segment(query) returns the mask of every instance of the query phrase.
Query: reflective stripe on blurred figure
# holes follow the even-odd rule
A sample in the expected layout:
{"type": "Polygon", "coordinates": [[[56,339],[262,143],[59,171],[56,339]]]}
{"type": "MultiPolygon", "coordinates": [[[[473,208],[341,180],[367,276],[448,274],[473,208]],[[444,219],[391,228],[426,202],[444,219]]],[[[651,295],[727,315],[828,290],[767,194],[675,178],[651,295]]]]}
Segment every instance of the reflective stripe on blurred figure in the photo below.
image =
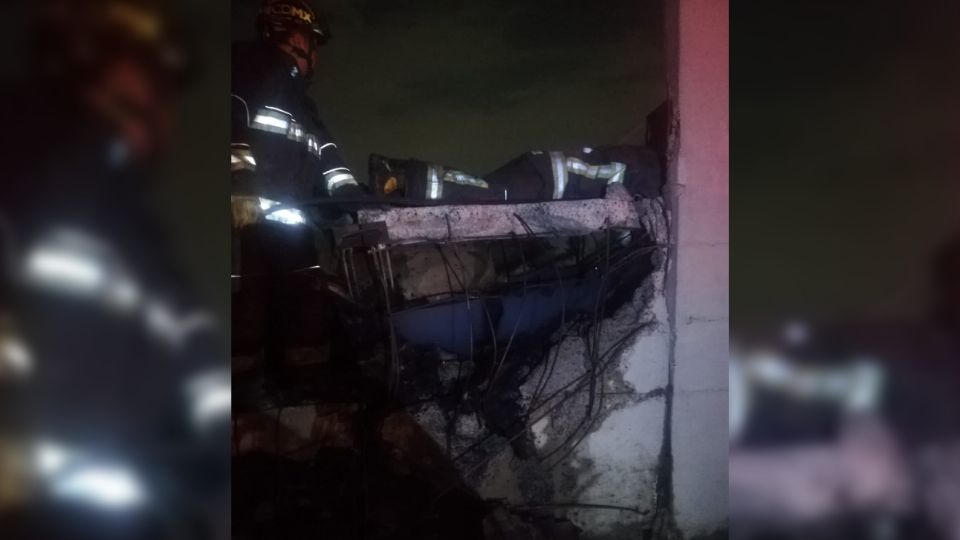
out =
{"type": "Polygon", "coordinates": [[[176,349],[182,347],[195,335],[215,328],[212,315],[202,311],[189,311],[177,313],[164,298],[155,296],[140,283],[120,257],[109,245],[98,239],[73,229],[61,229],[53,232],[27,251],[21,271],[23,284],[54,293],[88,300],[119,315],[139,317],[145,327],[160,343],[176,349]]]}
{"type": "Polygon", "coordinates": [[[960,440],[939,446],[928,448],[921,457],[921,474],[920,483],[921,503],[931,520],[944,535],[946,540],[960,540],[960,440]]]}

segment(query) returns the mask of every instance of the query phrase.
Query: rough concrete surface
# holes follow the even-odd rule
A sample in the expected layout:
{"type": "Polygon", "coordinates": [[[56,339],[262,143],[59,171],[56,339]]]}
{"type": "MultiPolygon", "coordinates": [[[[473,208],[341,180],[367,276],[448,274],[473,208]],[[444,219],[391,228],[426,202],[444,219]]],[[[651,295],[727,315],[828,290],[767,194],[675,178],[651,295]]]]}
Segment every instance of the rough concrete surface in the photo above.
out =
{"type": "Polygon", "coordinates": [[[622,186],[614,185],[609,188],[606,199],[555,201],[539,203],[492,205],[454,205],[429,207],[397,208],[387,210],[371,209],[359,210],[359,220],[361,224],[384,222],[389,230],[390,242],[396,244],[427,242],[475,240],[486,238],[506,238],[512,235],[525,236],[532,232],[539,235],[577,235],[613,228],[637,228],[640,224],[637,205],[622,186]]]}
{"type": "Polygon", "coordinates": [[[686,539],[712,533],[727,526],[727,413],[729,297],[728,292],[728,207],[729,157],[728,0],[672,0],[668,6],[667,50],[671,52],[671,97],[674,101],[679,129],[668,173],[673,223],[675,285],[669,293],[675,337],[671,430],[673,509],[677,527],[686,539]]]}
{"type": "MultiPolygon", "coordinates": [[[[584,538],[620,539],[638,538],[649,524],[654,511],[662,441],[670,336],[664,291],[666,256],[656,257],[657,268],[617,312],[604,319],[599,332],[599,351],[612,350],[605,369],[600,369],[591,417],[585,417],[590,394],[587,386],[571,391],[568,386],[579,378],[586,380],[590,369],[585,340],[578,336],[566,336],[548,355],[556,361],[540,364],[520,389],[521,403],[529,411],[530,435],[538,455],[529,459],[518,459],[507,440],[498,436],[483,438],[485,432],[474,418],[464,415],[458,423],[451,439],[451,455],[463,455],[456,465],[462,475],[483,497],[530,505],[560,505],[554,512],[571,520],[584,531],[584,538]],[[567,505],[571,503],[625,507],[620,509],[567,505]],[[544,368],[552,370],[549,378],[542,378],[544,368]],[[537,389],[541,380],[547,381],[538,394],[537,389]]],[[[440,445],[446,444],[446,420],[438,405],[427,404],[416,414],[418,420],[440,445]]],[[[654,236],[665,231],[650,231],[654,236]]]]}

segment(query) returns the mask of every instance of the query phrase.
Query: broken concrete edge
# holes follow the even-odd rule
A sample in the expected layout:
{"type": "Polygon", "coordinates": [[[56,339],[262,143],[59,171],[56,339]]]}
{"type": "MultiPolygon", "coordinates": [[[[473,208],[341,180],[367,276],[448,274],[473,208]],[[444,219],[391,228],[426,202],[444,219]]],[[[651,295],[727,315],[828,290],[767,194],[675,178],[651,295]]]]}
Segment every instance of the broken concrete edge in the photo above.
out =
{"type": "Polygon", "coordinates": [[[465,204],[429,207],[397,208],[388,210],[372,209],[359,210],[358,217],[360,224],[386,223],[390,244],[406,244],[422,242],[444,242],[504,238],[535,235],[573,236],[611,229],[636,229],[646,225],[656,226],[657,214],[662,214],[663,203],[658,199],[643,199],[638,202],[621,185],[613,185],[608,190],[607,197],[603,199],[567,200],[532,203],[493,205],[465,204]]]}
{"type": "MultiPolygon", "coordinates": [[[[609,461],[603,457],[609,454],[588,449],[601,429],[620,438],[623,430],[606,425],[611,416],[621,411],[636,420],[647,417],[626,410],[645,403],[663,410],[665,390],[660,381],[654,382],[635,373],[627,374],[631,363],[655,361],[661,364],[667,360],[655,352],[664,346],[649,342],[664,340],[663,303],[665,256],[659,266],[636,292],[633,306],[625,306],[612,315],[602,336],[604,344],[617,338],[630,322],[650,322],[649,328],[639,333],[620,349],[603,384],[618,382],[614,390],[627,390],[628,394],[607,410],[599,411],[594,425],[585,436],[588,440],[570,459],[570,466],[561,467],[555,474],[569,477],[570,487],[556,486],[546,498],[527,503],[553,507],[544,511],[571,521],[594,539],[615,539],[635,537],[643,531],[658,529],[656,488],[640,478],[649,475],[658,478],[659,459],[641,460],[635,465],[627,465],[620,460],[609,461]],[[629,315],[639,304],[645,308],[643,315],[629,315]],[[612,508],[612,503],[636,510],[631,512],[612,508]]],[[[299,460],[307,460],[318,447],[349,448],[356,442],[349,437],[357,404],[287,407],[239,417],[239,453],[264,452],[299,460]],[[342,408],[344,414],[332,414],[342,408]]],[[[428,409],[413,413],[407,422],[414,420],[440,448],[443,443],[443,430],[430,429],[430,425],[443,425],[442,417],[431,421],[423,415],[440,411],[428,409]]],[[[492,442],[512,475],[518,473],[509,445],[498,439],[492,442]]],[[[464,481],[483,492],[481,484],[486,483],[487,471],[480,471],[479,478],[472,474],[465,475],[464,481]]],[[[466,431],[473,437],[480,435],[480,426],[470,421],[471,428],[466,431]]],[[[642,422],[635,426],[642,431],[654,425],[642,422]]],[[[577,363],[571,350],[570,363],[577,363]]],[[[491,460],[484,469],[494,464],[491,460]]]]}
{"type": "MultiPolygon", "coordinates": [[[[650,330],[641,332],[629,340],[618,352],[601,384],[614,384],[625,393],[598,413],[578,438],[585,443],[570,454],[556,471],[545,475],[538,461],[519,463],[514,459],[508,440],[493,436],[477,449],[477,460],[468,458],[458,463],[459,472],[471,486],[487,499],[523,500],[544,504],[570,503],[599,504],[621,501],[637,508],[641,513],[627,515],[570,508],[555,508],[554,512],[577,524],[592,538],[634,538],[640,531],[651,530],[673,530],[669,502],[670,474],[669,427],[666,402],[671,390],[666,372],[654,384],[648,379],[637,385],[636,365],[652,361],[665,371],[673,341],[665,292],[670,255],[667,251],[671,234],[667,206],[662,199],[631,200],[628,195],[627,202],[636,218],[632,225],[640,227],[661,250],[655,269],[637,291],[633,307],[626,306],[608,319],[602,341],[608,344],[620,336],[629,323],[643,322],[650,325],[650,330]],[[622,438],[625,420],[641,431],[654,430],[659,441],[649,441],[651,454],[646,458],[627,462],[609,451],[610,434],[622,438]],[[532,472],[540,471],[537,482],[529,484],[532,472]],[[638,317],[635,308],[641,308],[644,313],[638,317]],[[624,319],[618,324],[612,324],[614,319],[624,319]]],[[[421,234],[422,240],[411,239],[407,243],[470,240],[477,237],[464,238],[455,218],[444,211],[431,214],[435,236],[421,234]]],[[[515,234],[530,235],[524,225],[544,234],[561,235],[555,222],[537,229],[524,218],[511,217],[510,210],[521,205],[498,205],[477,208],[496,208],[488,218],[515,228],[515,234]]],[[[437,408],[428,405],[413,414],[438,445],[445,444],[445,420],[437,408]]],[[[454,431],[453,451],[457,456],[481,434],[481,426],[471,419],[463,418],[454,431]]],[[[535,438],[543,438],[554,426],[554,420],[544,418],[530,426],[535,438]]],[[[577,207],[575,211],[605,212],[605,208],[578,201],[566,201],[577,207]]],[[[562,440],[576,421],[557,422],[565,431],[548,434],[548,439],[562,440]]],[[[580,411],[583,405],[575,399],[549,416],[567,416],[565,409],[580,411]]],[[[564,362],[574,370],[583,358],[572,352],[564,362]]],[[[572,236],[596,231],[568,226],[567,234],[572,236]]],[[[408,222],[403,226],[420,229],[424,222],[408,222]]],[[[392,241],[396,240],[395,227],[388,222],[392,241]]],[[[415,210],[402,216],[423,218],[415,210]]],[[[476,225],[486,235],[490,227],[476,225]]],[[[643,443],[645,439],[638,435],[629,437],[643,443]]],[[[568,344],[568,340],[562,340],[558,347],[568,344]]],[[[523,205],[535,208],[543,205],[523,205]]]]}
{"type": "MultiPolygon", "coordinates": [[[[673,453],[672,448],[677,331],[676,319],[677,303],[677,255],[675,249],[670,249],[664,262],[663,294],[666,305],[665,322],[668,328],[667,382],[665,386],[663,432],[661,450],[657,465],[656,496],[654,511],[652,518],[655,527],[663,538],[683,538],[675,518],[673,483],[673,453]]],[[[668,180],[661,205],[663,220],[661,229],[667,244],[675,246],[678,239],[677,223],[675,217],[679,204],[680,190],[676,180],[676,165],[672,163],[668,173],[668,180]]]]}
{"type": "Polygon", "coordinates": [[[599,420],[590,430],[586,442],[574,455],[573,460],[594,463],[595,470],[589,475],[580,474],[580,492],[584,500],[606,500],[611,496],[619,500],[630,500],[649,510],[641,519],[627,520],[606,514],[572,515],[566,516],[590,533],[590,538],[622,538],[635,537],[643,531],[657,530],[663,519],[661,513],[660,480],[662,476],[664,440],[661,429],[666,422],[666,398],[668,393],[666,373],[655,375],[661,369],[666,372],[666,352],[669,348],[669,327],[666,320],[666,306],[664,295],[666,256],[636,294],[647,310],[637,319],[643,322],[646,329],[632,338],[619,352],[608,380],[620,380],[630,392],[629,399],[610,404],[610,409],[601,413],[599,420]],[[637,455],[628,462],[617,459],[616,452],[611,453],[610,441],[624,442],[632,439],[635,444],[628,446],[635,449],[648,448],[652,454],[645,458],[637,455]],[[654,429],[656,442],[644,434],[654,429]],[[640,299],[648,286],[650,295],[644,300],[640,299]]]}
{"type": "MultiPolygon", "coordinates": [[[[671,484],[663,481],[664,471],[671,466],[665,458],[670,443],[666,399],[671,391],[664,375],[655,382],[636,370],[638,365],[655,361],[665,372],[671,337],[665,288],[671,253],[666,250],[670,233],[668,215],[662,199],[630,201],[637,219],[652,241],[661,246],[654,270],[635,292],[634,302],[607,318],[600,340],[606,346],[617,339],[628,326],[641,322],[651,324],[651,330],[638,333],[618,352],[602,385],[612,383],[625,392],[606,410],[599,411],[584,436],[584,444],[570,456],[570,463],[539,479],[554,486],[544,496],[523,500],[546,504],[608,505],[615,500],[637,509],[637,514],[597,508],[555,508],[553,513],[565,516],[586,531],[591,539],[636,537],[640,531],[659,530],[663,521],[672,521],[671,516],[662,514],[662,488],[671,484]],[[635,431],[624,426],[635,426],[637,433],[656,431],[661,440],[656,442],[629,436],[642,444],[611,453],[611,437],[635,431]],[[623,460],[623,452],[642,447],[649,442],[647,457],[623,460]]],[[[257,450],[306,457],[299,452],[319,445],[342,446],[350,443],[341,439],[343,431],[338,425],[344,420],[335,418],[318,418],[318,411],[308,409],[271,415],[271,419],[279,420],[287,437],[275,440],[276,427],[265,422],[259,437],[241,438],[241,451],[257,450]]],[[[510,465],[512,453],[505,441],[493,437],[490,450],[496,457],[466,476],[465,481],[477,489],[477,483],[485,483],[489,468],[502,457],[517,489],[527,475],[510,465]]],[[[416,421],[437,444],[443,445],[444,430],[430,427],[445,425],[437,410],[427,409],[412,413],[416,421]]],[[[469,418],[463,418],[463,437],[475,440],[481,426],[469,418]]],[[[576,355],[570,355],[570,366],[584,361],[576,355]]],[[[583,404],[571,400],[569,406],[580,410],[583,404]]],[[[553,434],[556,441],[568,432],[553,434]]],[[[560,422],[570,428],[571,422],[560,422]]]]}
{"type": "MultiPolygon", "coordinates": [[[[465,479],[483,498],[556,506],[553,513],[576,524],[592,539],[634,538],[655,527],[656,480],[659,473],[666,376],[665,369],[669,335],[664,292],[666,254],[658,259],[657,267],[634,293],[634,300],[606,318],[600,338],[603,349],[622,338],[632,328],[644,328],[618,348],[598,386],[610,391],[606,407],[598,409],[592,420],[581,430],[578,424],[587,397],[580,391],[572,400],[562,395],[555,399],[567,400],[567,404],[542,416],[535,415],[528,421],[538,450],[551,450],[546,441],[562,441],[573,432],[571,442],[583,441],[578,447],[547,461],[516,459],[506,438],[493,437],[468,455],[460,452],[479,435],[480,426],[471,421],[456,429],[455,454],[462,458],[457,467],[465,479]],[[589,507],[613,504],[636,508],[636,513],[622,513],[589,507]]],[[[554,376],[544,393],[549,394],[586,370],[582,340],[574,336],[568,336],[555,344],[556,362],[550,369],[554,376]]],[[[440,445],[444,443],[444,420],[437,407],[427,406],[417,414],[418,420],[440,445]]],[[[528,409],[530,392],[540,385],[535,371],[520,388],[520,399],[528,409]]]]}

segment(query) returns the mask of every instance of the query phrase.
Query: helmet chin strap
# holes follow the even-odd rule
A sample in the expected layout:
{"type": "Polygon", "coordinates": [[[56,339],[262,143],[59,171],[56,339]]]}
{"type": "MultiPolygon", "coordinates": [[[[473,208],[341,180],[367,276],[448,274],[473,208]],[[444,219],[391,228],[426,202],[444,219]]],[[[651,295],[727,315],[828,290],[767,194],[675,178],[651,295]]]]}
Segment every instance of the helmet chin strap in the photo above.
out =
{"type": "Polygon", "coordinates": [[[306,78],[310,78],[313,73],[313,63],[312,56],[313,50],[309,51],[299,47],[290,46],[289,51],[295,56],[305,61],[307,69],[302,75],[306,78]]]}
{"type": "Polygon", "coordinates": [[[290,44],[287,38],[288,34],[280,35],[273,33],[267,34],[267,39],[274,43],[274,45],[295,58],[303,60],[307,67],[307,70],[300,74],[306,79],[312,78],[313,73],[313,55],[316,46],[312,40],[310,43],[310,48],[306,49],[290,44]]]}

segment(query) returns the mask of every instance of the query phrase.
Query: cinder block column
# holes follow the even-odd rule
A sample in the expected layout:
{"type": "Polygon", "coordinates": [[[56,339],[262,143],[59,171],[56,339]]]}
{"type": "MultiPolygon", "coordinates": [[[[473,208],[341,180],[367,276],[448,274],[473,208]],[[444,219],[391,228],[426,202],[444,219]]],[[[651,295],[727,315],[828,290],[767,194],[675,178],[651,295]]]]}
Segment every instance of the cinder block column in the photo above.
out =
{"type": "Polygon", "coordinates": [[[672,455],[672,499],[676,523],[686,539],[709,533],[727,525],[727,382],[729,318],[728,269],[729,89],[728,66],[728,0],[670,0],[667,12],[667,46],[675,120],[672,157],[669,173],[674,245],[669,294],[674,341],[672,360],[673,397],[669,414],[672,455]]]}

